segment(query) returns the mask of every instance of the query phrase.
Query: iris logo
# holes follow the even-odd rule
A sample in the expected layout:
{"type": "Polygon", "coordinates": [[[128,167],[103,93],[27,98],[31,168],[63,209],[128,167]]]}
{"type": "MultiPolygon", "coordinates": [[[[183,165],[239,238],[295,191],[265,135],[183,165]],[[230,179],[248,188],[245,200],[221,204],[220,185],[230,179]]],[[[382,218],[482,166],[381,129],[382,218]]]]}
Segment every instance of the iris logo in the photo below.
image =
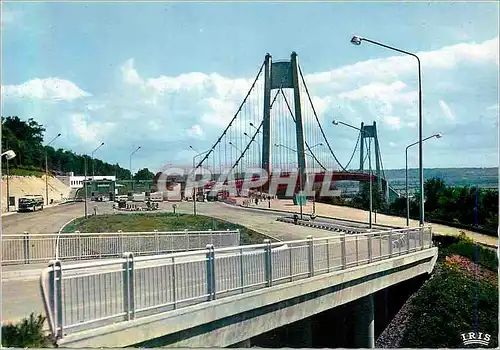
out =
{"type": "Polygon", "coordinates": [[[463,333],[461,334],[462,340],[464,345],[479,345],[488,346],[491,339],[491,338],[490,334],[478,332],[469,332],[467,333],[463,333]]]}

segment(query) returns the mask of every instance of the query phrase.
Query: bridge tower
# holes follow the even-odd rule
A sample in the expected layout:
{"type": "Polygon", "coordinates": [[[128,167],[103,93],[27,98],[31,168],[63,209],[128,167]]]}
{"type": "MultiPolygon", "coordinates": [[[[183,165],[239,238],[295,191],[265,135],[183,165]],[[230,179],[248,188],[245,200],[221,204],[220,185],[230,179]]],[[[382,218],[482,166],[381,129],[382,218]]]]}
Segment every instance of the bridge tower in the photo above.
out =
{"type": "Polygon", "coordinates": [[[375,153],[375,173],[380,190],[383,191],[382,185],[381,162],[380,155],[380,151],[377,132],[376,122],[374,120],[373,125],[364,125],[363,121],[361,124],[360,143],[360,166],[359,171],[362,173],[364,170],[364,164],[368,155],[368,149],[365,150],[365,139],[374,139],[374,149],[371,154],[375,153]]]}
{"type": "Polygon", "coordinates": [[[302,190],[306,185],[306,166],[304,130],[302,114],[301,98],[299,82],[299,67],[297,54],[292,51],[290,61],[286,61],[272,62],[272,58],[270,54],[266,55],[264,67],[264,102],[263,121],[262,168],[270,174],[272,170],[271,149],[272,145],[271,134],[271,112],[271,91],[277,89],[293,89],[294,93],[294,107],[295,127],[297,151],[297,161],[299,168],[299,179],[302,190]]]}

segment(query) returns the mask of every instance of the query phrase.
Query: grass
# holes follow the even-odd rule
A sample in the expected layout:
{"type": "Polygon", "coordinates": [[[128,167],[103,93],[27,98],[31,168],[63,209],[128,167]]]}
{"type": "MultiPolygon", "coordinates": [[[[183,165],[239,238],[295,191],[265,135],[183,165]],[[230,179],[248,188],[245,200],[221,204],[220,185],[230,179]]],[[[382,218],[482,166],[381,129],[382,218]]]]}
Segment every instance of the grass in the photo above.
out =
{"type": "Polygon", "coordinates": [[[255,231],[249,229],[243,226],[231,223],[221,220],[199,215],[164,213],[135,213],[133,214],[118,214],[91,216],[87,219],[83,218],[79,218],[63,228],[63,232],[92,232],[96,233],[103,232],[116,232],[120,230],[127,232],[151,231],[155,230],[162,231],[203,230],[231,230],[240,229],[240,244],[261,244],[267,237],[255,231]]]}

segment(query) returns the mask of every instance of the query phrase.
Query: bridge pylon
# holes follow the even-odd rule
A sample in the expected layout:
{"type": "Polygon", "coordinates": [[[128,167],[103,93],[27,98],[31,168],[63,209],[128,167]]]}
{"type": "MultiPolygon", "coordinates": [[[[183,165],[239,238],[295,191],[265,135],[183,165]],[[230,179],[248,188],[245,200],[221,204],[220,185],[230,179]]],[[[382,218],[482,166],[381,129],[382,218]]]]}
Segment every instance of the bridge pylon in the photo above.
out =
{"type": "Polygon", "coordinates": [[[359,170],[362,174],[364,171],[364,165],[368,156],[368,149],[365,150],[365,139],[367,139],[370,143],[372,138],[374,142],[375,164],[375,174],[377,177],[377,181],[379,188],[382,193],[385,193],[386,201],[388,201],[388,188],[384,189],[382,179],[380,150],[376,123],[374,120],[373,125],[365,125],[362,121],[360,129],[361,129],[360,136],[360,165],[359,170]]]}
{"type": "Polygon", "coordinates": [[[292,51],[290,61],[286,61],[272,62],[272,56],[268,53],[266,56],[264,66],[264,104],[263,121],[262,168],[271,174],[272,168],[271,150],[272,144],[271,136],[272,132],[271,127],[271,91],[278,89],[293,89],[294,103],[294,118],[296,139],[297,155],[297,162],[299,169],[299,181],[301,190],[305,188],[307,180],[306,172],[307,164],[305,149],[304,124],[302,116],[300,81],[300,76],[298,60],[298,55],[292,51]]]}

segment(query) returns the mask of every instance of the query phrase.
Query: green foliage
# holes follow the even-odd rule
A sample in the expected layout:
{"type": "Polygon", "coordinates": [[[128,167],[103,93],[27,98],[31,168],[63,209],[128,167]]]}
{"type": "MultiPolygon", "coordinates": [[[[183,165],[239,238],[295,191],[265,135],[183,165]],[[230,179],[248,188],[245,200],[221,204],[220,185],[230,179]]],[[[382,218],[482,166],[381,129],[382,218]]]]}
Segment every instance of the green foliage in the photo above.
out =
{"type": "MultiPolygon", "coordinates": [[[[424,191],[426,200],[425,205],[426,218],[464,225],[468,227],[473,228],[476,224],[476,217],[478,228],[492,232],[496,232],[498,227],[498,191],[494,190],[479,188],[476,193],[476,187],[467,186],[455,187],[447,186],[442,179],[437,178],[433,178],[425,181],[424,186],[424,191]],[[476,196],[477,194],[477,214],[476,211],[476,196]]],[[[389,213],[397,215],[406,216],[406,198],[399,198],[389,206],[389,213]]],[[[410,218],[419,218],[419,205],[420,195],[418,192],[414,198],[410,198],[410,218]]]]}
{"type": "Polygon", "coordinates": [[[135,213],[133,214],[121,214],[92,216],[88,218],[79,218],[64,228],[64,232],[73,232],[77,231],[84,232],[116,232],[119,230],[131,232],[146,231],[152,231],[156,229],[160,231],[206,230],[229,230],[240,229],[240,242],[243,244],[261,244],[266,237],[258,233],[243,226],[212,218],[200,215],[196,215],[165,213],[135,213]]]}
{"type": "MultiPolygon", "coordinates": [[[[12,149],[16,153],[16,157],[8,162],[12,175],[37,175],[38,172],[45,173],[45,152],[47,155],[47,162],[49,171],[62,173],[73,172],[78,175],[84,175],[85,162],[86,160],[88,173],[91,173],[92,165],[91,158],[87,155],[78,155],[70,151],[60,148],[56,150],[52,147],[45,147],[43,143],[45,128],[32,119],[25,121],[20,120],[18,116],[11,116],[7,117],[2,117],[2,150],[12,149]],[[18,171],[16,169],[26,169],[18,171]]],[[[94,158],[93,163],[95,171],[95,175],[115,175],[119,178],[130,179],[130,171],[122,168],[117,164],[110,164],[94,158]]],[[[2,162],[2,166],[6,166],[6,162],[2,162]]]]}
{"type": "Polygon", "coordinates": [[[36,347],[34,348],[48,347],[51,345],[50,336],[47,335],[43,329],[43,326],[46,318],[41,315],[34,316],[36,315],[32,312],[29,317],[24,319],[17,324],[7,324],[2,326],[2,347],[13,347],[17,348],[36,347]]]}
{"type": "MultiPolygon", "coordinates": [[[[421,289],[411,303],[409,311],[410,318],[402,340],[401,347],[418,348],[458,348],[463,347],[460,334],[474,329],[476,281],[458,270],[439,263],[433,276],[421,289]]],[[[479,280],[477,290],[477,307],[478,331],[490,334],[492,338],[490,343],[490,347],[496,347],[498,343],[498,288],[487,280],[479,280]]]]}
{"type": "MultiPolygon", "coordinates": [[[[357,195],[353,198],[352,203],[355,207],[367,210],[369,210],[370,192],[370,186],[369,182],[367,183],[361,183],[361,188],[357,195]]],[[[385,210],[385,200],[383,194],[377,181],[372,181],[372,206],[373,210],[385,210]]]]}
{"type": "Polygon", "coordinates": [[[134,175],[134,179],[137,180],[152,180],[155,175],[155,174],[148,170],[150,169],[147,168],[145,168],[140,170],[134,175]]]}
{"type": "Polygon", "coordinates": [[[440,248],[440,253],[444,256],[451,254],[456,254],[467,258],[475,262],[476,260],[476,253],[477,255],[477,261],[478,265],[482,266],[490,270],[495,271],[498,269],[498,258],[495,251],[476,244],[472,239],[461,233],[456,242],[446,247],[440,248]]]}

